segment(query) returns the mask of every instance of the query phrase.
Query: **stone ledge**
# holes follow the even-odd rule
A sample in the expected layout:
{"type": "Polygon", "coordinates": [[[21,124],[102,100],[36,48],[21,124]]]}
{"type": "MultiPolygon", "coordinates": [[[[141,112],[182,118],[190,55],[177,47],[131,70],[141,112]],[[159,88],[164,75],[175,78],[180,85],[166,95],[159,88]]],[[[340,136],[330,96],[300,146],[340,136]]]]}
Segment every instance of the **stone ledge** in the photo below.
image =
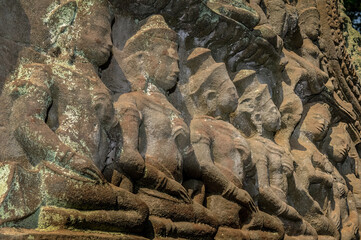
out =
{"type": "Polygon", "coordinates": [[[133,235],[120,234],[116,233],[111,234],[103,232],[79,231],[65,230],[45,231],[26,229],[4,228],[0,228],[0,239],[5,240],[146,240],[146,238],[141,237],[133,235]]]}

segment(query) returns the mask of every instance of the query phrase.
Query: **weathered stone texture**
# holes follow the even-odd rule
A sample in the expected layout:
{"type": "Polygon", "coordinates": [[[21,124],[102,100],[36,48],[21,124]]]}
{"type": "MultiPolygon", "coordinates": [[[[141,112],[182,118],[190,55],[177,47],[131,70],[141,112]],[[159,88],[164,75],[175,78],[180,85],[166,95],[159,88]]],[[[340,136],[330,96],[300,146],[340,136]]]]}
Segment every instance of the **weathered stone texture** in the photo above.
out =
{"type": "Polygon", "coordinates": [[[348,240],[360,238],[361,212],[360,148],[361,136],[361,98],[359,48],[361,36],[353,30],[339,0],[160,0],[156,1],[146,0],[0,0],[0,239],[221,239],[337,239],[348,240]]]}

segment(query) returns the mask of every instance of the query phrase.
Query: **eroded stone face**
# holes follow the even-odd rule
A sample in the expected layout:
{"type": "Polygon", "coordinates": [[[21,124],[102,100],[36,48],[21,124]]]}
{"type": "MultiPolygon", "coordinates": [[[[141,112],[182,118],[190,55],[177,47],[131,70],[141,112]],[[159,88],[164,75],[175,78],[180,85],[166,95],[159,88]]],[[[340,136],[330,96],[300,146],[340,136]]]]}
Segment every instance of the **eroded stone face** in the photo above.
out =
{"type": "Polygon", "coordinates": [[[188,1],[170,0],[158,1],[54,0],[5,2],[0,0],[1,11],[13,11],[19,15],[18,19],[6,13],[0,16],[14,24],[14,30],[1,21],[0,27],[1,55],[7,59],[0,69],[1,106],[0,117],[0,238],[29,236],[35,238],[81,237],[85,239],[151,239],[161,237],[189,239],[262,239],[307,238],[358,239],[361,205],[358,200],[361,192],[359,146],[361,125],[360,85],[342,34],[337,1],[315,0],[284,1],[274,0],[261,1],[226,0],[188,1]]]}

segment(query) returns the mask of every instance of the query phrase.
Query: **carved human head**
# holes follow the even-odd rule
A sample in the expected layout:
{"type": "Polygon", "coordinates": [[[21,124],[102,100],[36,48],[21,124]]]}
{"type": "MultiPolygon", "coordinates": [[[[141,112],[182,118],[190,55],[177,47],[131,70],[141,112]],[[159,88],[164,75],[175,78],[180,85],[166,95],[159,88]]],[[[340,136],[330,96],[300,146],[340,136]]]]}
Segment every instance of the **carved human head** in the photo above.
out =
{"type": "Polygon", "coordinates": [[[105,63],[109,59],[111,47],[112,46],[110,32],[111,34],[111,16],[107,0],[83,0],[71,1],[67,1],[58,1],[51,6],[49,11],[44,20],[49,28],[52,43],[54,48],[56,47],[73,55],[79,55],[84,57],[95,65],[99,66],[105,63]]]}
{"type": "Polygon", "coordinates": [[[316,7],[310,7],[300,11],[299,16],[299,24],[301,31],[302,34],[310,39],[314,41],[319,37],[320,33],[320,15],[316,7]]]}
{"type": "Polygon", "coordinates": [[[323,150],[328,156],[330,160],[332,160],[337,163],[343,163],[348,155],[351,148],[352,141],[350,135],[348,134],[347,127],[346,123],[341,122],[336,125],[329,130],[327,135],[325,138],[323,145],[323,150]]]}
{"type": "Polygon", "coordinates": [[[300,124],[301,124],[300,131],[304,133],[308,136],[315,141],[320,141],[324,138],[327,133],[332,116],[330,111],[330,107],[328,104],[321,102],[317,102],[313,103],[309,103],[304,106],[304,114],[300,124]]]}
{"type": "Polygon", "coordinates": [[[144,89],[149,82],[166,91],[172,88],[176,85],[179,71],[178,65],[177,42],[177,34],[169,28],[164,19],[161,15],[152,15],[136,34],[127,41],[121,53],[122,57],[121,67],[132,86],[133,90],[144,89]]]}
{"type": "Polygon", "coordinates": [[[238,96],[236,89],[231,79],[230,79],[224,63],[216,63],[212,57],[210,49],[201,48],[197,48],[189,55],[187,64],[191,71],[191,76],[189,79],[189,94],[194,103],[196,108],[203,109],[204,114],[215,116],[223,116],[228,118],[228,115],[236,109],[238,96]]]}
{"type": "Polygon", "coordinates": [[[280,128],[281,120],[280,112],[274,103],[271,97],[267,84],[260,84],[256,76],[256,72],[252,70],[241,70],[236,76],[234,80],[237,89],[240,96],[237,109],[232,115],[231,120],[233,125],[234,125],[239,129],[247,136],[252,136],[255,132],[262,133],[263,129],[271,132],[275,132],[280,128]]]}

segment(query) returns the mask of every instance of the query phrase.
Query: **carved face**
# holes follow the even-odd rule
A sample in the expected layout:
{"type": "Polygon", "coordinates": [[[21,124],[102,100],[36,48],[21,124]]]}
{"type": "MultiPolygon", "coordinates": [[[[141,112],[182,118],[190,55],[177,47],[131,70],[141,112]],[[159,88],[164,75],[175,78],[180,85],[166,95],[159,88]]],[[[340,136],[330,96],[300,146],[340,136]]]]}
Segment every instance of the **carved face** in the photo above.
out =
{"type": "Polygon", "coordinates": [[[301,31],[310,39],[314,41],[319,37],[320,33],[320,21],[319,16],[315,13],[309,13],[311,14],[306,14],[308,15],[304,17],[303,21],[300,22],[301,31]]]}
{"type": "Polygon", "coordinates": [[[333,129],[332,127],[332,132],[329,136],[327,140],[327,137],[325,142],[326,148],[326,152],[330,159],[332,159],[336,162],[340,163],[344,162],[351,148],[351,139],[348,134],[347,132],[348,131],[343,128],[334,127],[333,129]]]}
{"type": "Polygon", "coordinates": [[[304,29],[306,30],[305,33],[311,40],[317,40],[318,37],[320,33],[320,27],[319,20],[316,16],[312,16],[309,20],[308,23],[309,25],[304,29]]]}
{"type": "Polygon", "coordinates": [[[85,3],[80,3],[78,16],[75,21],[76,21],[75,26],[74,33],[78,36],[75,43],[76,50],[82,54],[90,61],[99,66],[105,63],[109,58],[112,45],[111,38],[111,28],[110,15],[109,10],[106,4],[102,4],[98,1],[94,1],[94,4],[87,8],[85,3]]]}
{"type": "Polygon", "coordinates": [[[328,130],[329,125],[331,120],[331,115],[326,105],[319,103],[314,104],[316,105],[311,106],[306,116],[302,125],[301,130],[304,131],[308,132],[312,134],[315,141],[319,141],[323,139],[328,130]]]}
{"type": "Polygon", "coordinates": [[[281,117],[280,113],[278,109],[273,102],[272,99],[269,99],[266,104],[265,104],[261,110],[261,117],[263,126],[267,131],[274,132],[278,130],[280,128],[281,124],[281,117]]]}
{"type": "MultiPolygon", "coordinates": [[[[263,129],[268,131],[273,132],[277,131],[280,127],[281,123],[281,115],[278,109],[274,103],[269,92],[268,88],[266,84],[261,84],[260,86],[255,86],[240,98],[238,107],[236,111],[233,115],[233,122],[236,126],[244,128],[241,130],[246,132],[246,129],[251,129],[250,125],[254,125],[254,130],[261,134],[263,129]],[[249,125],[246,127],[244,126],[249,125]]],[[[246,134],[250,136],[251,132],[248,133],[244,132],[246,134]]]]}
{"type": "Polygon", "coordinates": [[[178,61],[179,60],[177,51],[176,44],[167,45],[161,46],[155,51],[149,60],[153,62],[147,66],[148,73],[150,78],[153,79],[156,85],[166,91],[172,88],[176,85],[178,77],[179,72],[178,61]]]}
{"type": "Polygon", "coordinates": [[[224,74],[224,79],[217,79],[219,82],[219,88],[215,89],[217,96],[217,105],[222,113],[225,114],[229,114],[235,111],[237,107],[238,103],[238,96],[237,91],[233,83],[230,79],[228,75],[229,74],[224,74]]]}
{"type": "Polygon", "coordinates": [[[350,149],[350,143],[347,138],[341,135],[337,135],[332,137],[329,145],[327,149],[327,153],[334,161],[342,163],[346,158],[350,149]]]}

